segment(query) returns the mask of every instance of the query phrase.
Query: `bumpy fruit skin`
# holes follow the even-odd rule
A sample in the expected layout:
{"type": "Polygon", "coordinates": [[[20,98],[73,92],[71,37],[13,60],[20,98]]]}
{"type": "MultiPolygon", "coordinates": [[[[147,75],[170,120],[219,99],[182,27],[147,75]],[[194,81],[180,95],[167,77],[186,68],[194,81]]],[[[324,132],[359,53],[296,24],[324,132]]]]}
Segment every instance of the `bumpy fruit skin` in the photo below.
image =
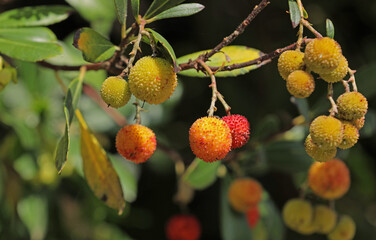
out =
{"type": "Polygon", "coordinates": [[[362,127],[363,129],[363,127],[365,123],[365,116],[362,117],[354,120],[352,122],[357,129],[360,130],[362,127]]]}
{"type": "Polygon", "coordinates": [[[107,105],[112,107],[117,108],[124,106],[129,100],[131,96],[131,92],[130,92],[128,84],[125,80],[120,77],[112,76],[113,77],[108,77],[102,84],[100,92],[101,96],[103,100],[107,105]]]}
{"type": "Polygon", "coordinates": [[[332,159],[336,156],[337,150],[338,149],[334,147],[332,148],[322,148],[313,142],[311,137],[310,134],[306,137],[305,144],[304,143],[305,147],[306,153],[315,160],[320,162],[324,162],[328,161],[332,159]]]}
{"type": "Polygon", "coordinates": [[[284,206],[282,212],[282,216],[284,221],[287,226],[293,230],[297,231],[298,229],[307,230],[311,224],[312,223],[313,213],[313,209],[311,203],[305,200],[296,198],[297,199],[292,199],[287,202],[284,206]]]}
{"type": "Polygon", "coordinates": [[[154,152],[156,148],[156,138],[154,132],[150,129],[146,127],[141,125],[136,124],[134,125],[128,125],[119,130],[116,137],[116,148],[119,154],[121,154],[125,158],[135,163],[142,163],[146,161],[151,157],[154,152]]]}
{"type": "Polygon", "coordinates": [[[331,232],[334,228],[336,224],[337,220],[337,214],[335,211],[324,205],[318,205],[314,207],[314,213],[313,224],[317,233],[323,234],[327,234],[331,232]]]}
{"type": "Polygon", "coordinates": [[[338,113],[339,118],[350,121],[363,117],[366,113],[368,108],[368,104],[367,100],[361,93],[357,92],[346,92],[338,97],[337,101],[338,113]]]}
{"type": "Polygon", "coordinates": [[[348,63],[347,59],[343,56],[342,55],[338,66],[338,67],[332,71],[328,73],[324,74],[320,74],[320,77],[324,80],[329,83],[334,83],[343,80],[343,78],[347,75],[348,69],[348,63]]]}
{"type": "Polygon", "coordinates": [[[288,90],[290,94],[298,98],[304,98],[309,97],[314,90],[315,88],[315,82],[313,77],[310,73],[300,70],[298,70],[293,72],[287,77],[286,84],[288,90]]]}
{"type": "Polygon", "coordinates": [[[308,43],[305,50],[304,57],[304,61],[308,68],[313,71],[319,74],[328,73],[334,70],[338,67],[342,55],[342,51],[340,45],[334,40],[328,37],[324,37],[322,38],[317,38],[308,43]]]}
{"type": "Polygon", "coordinates": [[[338,159],[334,159],[327,162],[322,163],[318,162],[314,162],[311,166],[308,173],[308,179],[309,185],[313,192],[317,195],[325,199],[337,199],[342,197],[348,190],[350,186],[350,176],[349,171],[347,167],[344,162],[338,159]]]}
{"type": "Polygon", "coordinates": [[[341,143],[338,147],[342,149],[346,149],[350,148],[356,144],[359,138],[359,132],[357,128],[350,122],[346,121],[342,121],[344,131],[343,132],[343,139],[341,143]]]}
{"type": "Polygon", "coordinates": [[[148,56],[142,58],[136,62],[134,66],[131,70],[129,76],[129,86],[132,93],[135,97],[141,100],[151,104],[159,104],[167,100],[173,93],[177,84],[177,77],[172,65],[166,60],[161,58],[155,58],[148,56]]]}
{"type": "Polygon", "coordinates": [[[231,115],[223,117],[222,116],[222,120],[226,122],[228,125],[231,131],[232,139],[232,149],[239,148],[246,144],[249,139],[250,132],[250,128],[248,120],[243,116],[239,115],[231,115]]]}
{"type": "Polygon", "coordinates": [[[246,212],[246,216],[248,224],[251,227],[249,228],[254,228],[258,222],[258,221],[260,217],[259,207],[257,206],[253,207],[252,207],[246,212]]]}
{"type": "Polygon", "coordinates": [[[339,221],[332,232],[328,235],[328,239],[331,240],[351,240],[354,238],[356,230],[356,226],[355,223],[351,217],[347,215],[342,215],[344,216],[341,216],[339,221]]]}
{"type": "Polygon", "coordinates": [[[303,53],[299,51],[292,50],[288,50],[288,51],[283,52],[280,56],[278,60],[278,70],[282,78],[286,80],[291,73],[297,70],[303,70],[304,66],[304,60],[303,62],[304,53],[303,53]]]}
{"type": "Polygon", "coordinates": [[[201,226],[199,222],[195,216],[191,215],[183,214],[179,214],[181,215],[176,215],[171,217],[168,221],[166,227],[166,235],[168,240],[197,240],[200,238],[201,232],[201,226]]]}
{"type": "Polygon", "coordinates": [[[329,116],[325,116],[321,115],[314,119],[310,126],[310,134],[313,142],[321,148],[334,148],[338,146],[342,142],[343,134],[343,127],[341,121],[333,117],[329,116]]]}
{"type": "Polygon", "coordinates": [[[199,158],[206,162],[211,162],[223,159],[228,153],[231,149],[232,144],[232,140],[231,131],[226,122],[222,120],[215,117],[204,117],[195,121],[192,125],[189,131],[189,136],[190,146],[194,154],[199,158]]]}
{"type": "Polygon", "coordinates": [[[233,181],[230,186],[228,192],[228,197],[230,204],[233,208],[235,210],[239,212],[245,212],[252,208],[257,206],[261,199],[262,195],[262,187],[256,180],[249,178],[240,178],[233,181]]]}

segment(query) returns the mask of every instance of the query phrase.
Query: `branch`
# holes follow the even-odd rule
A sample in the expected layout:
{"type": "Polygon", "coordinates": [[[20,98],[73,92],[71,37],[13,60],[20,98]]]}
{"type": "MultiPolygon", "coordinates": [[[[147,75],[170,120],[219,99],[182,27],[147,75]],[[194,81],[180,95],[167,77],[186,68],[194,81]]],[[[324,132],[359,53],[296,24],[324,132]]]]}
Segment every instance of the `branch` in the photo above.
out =
{"type": "Polygon", "coordinates": [[[97,63],[84,65],[76,66],[57,65],[53,64],[43,61],[36,62],[41,66],[52,69],[58,71],[58,70],[69,71],[79,71],[81,67],[85,66],[87,70],[95,70],[106,69],[106,63],[104,62],[97,63]]]}

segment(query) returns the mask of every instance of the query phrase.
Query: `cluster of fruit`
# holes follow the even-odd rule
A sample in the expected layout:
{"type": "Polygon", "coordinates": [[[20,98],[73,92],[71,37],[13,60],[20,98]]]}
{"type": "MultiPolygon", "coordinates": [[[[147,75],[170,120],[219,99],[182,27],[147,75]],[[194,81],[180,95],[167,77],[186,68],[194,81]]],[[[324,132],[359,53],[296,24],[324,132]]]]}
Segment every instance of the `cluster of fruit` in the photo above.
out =
{"type": "MultiPolygon", "coordinates": [[[[314,233],[327,234],[328,240],[350,240],[354,237],[356,228],[355,224],[350,216],[344,215],[337,219],[337,213],[331,208],[323,204],[319,204],[313,207],[311,203],[307,200],[301,199],[290,199],[285,205],[282,213],[285,224],[290,228],[295,231],[305,235],[309,235],[314,233]]],[[[333,159],[326,162],[314,162],[311,166],[308,173],[308,183],[312,191],[318,196],[327,200],[334,200],[343,196],[348,190],[350,186],[350,175],[347,167],[340,159],[333,159]]]]}

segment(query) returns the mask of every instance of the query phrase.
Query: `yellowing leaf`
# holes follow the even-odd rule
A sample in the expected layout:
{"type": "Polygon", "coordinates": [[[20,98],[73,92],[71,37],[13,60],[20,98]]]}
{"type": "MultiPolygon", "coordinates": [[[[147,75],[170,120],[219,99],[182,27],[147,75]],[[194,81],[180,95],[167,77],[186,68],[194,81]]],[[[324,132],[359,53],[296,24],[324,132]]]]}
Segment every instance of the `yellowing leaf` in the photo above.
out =
{"type": "MultiPolygon", "coordinates": [[[[215,54],[206,62],[208,66],[215,67],[219,67],[226,66],[238,63],[241,63],[253,60],[259,58],[263,53],[259,50],[245,46],[228,46],[221,49],[221,51],[215,54]]],[[[230,71],[219,71],[214,75],[217,77],[232,77],[240,75],[247,73],[252,70],[256,69],[261,65],[254,65],[230,71]]],[[[198,56],[206,52],[208,52],[211,50],[206,50],[186,55],[177,59],[177,65],[187,62],[191,59],[192,60],[196,59],[198,56]]],[[[207,77],[203,72],[198,72],[194,69],[184,70],[178,73],[185,76],[198,77],[207,77]]]]}
{"type": "Polygon", "coordinates": [[[119,178],[114,168],[106,154],[106,153],[99,143],[95,136],[91,133],[79,110],[76,110],[76,116],[79,122],[81,130],[81,152],[83,163],[84,174],[89,186],[97,197],[110,207],[118,210],[120,215],[122,213],[125,206],[125,201],[123,197],[123,192],[121,187],[119,178]]]}

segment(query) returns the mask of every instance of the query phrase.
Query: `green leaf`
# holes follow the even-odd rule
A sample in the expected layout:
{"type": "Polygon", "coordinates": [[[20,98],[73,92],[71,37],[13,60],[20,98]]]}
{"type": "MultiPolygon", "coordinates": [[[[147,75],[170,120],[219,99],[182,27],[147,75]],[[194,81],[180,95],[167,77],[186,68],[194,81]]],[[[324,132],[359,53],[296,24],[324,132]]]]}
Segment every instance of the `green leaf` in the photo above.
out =
{"type": "Polygon", "coordinates": [[[216,181],[217,177],[217,172],[218,168],[221,164],[221,161],[217,161],[210,163],[205,162],[199,158],[195,158],[186,171],[182,178],[184,182],[188,184],[190,186],[195,189],[204,189],[208,187],[216,181]]]}
{"type": "Polygon", "coordinates": [[[334,37],[335,31],[334,26],[331,20],[330,19],[326,19],[326,35],[331,38],[333,39],[334,37]]]}
{"type": "MultiPolygon", "coordinates": [[[[207,63],[208,66],[213,67],[219,67],[226,66],[238,63],[242,63],[256,59],[263,55],[263,53],[257,49],[251,48],[244,46],[235,46],[229,46],[222,48],[222,50],[211,57],[207,63]]],[[[232,77],[248,73],[250,71],[256,69],[262,65],[254,65],[230,71],[219,71],[214,75],[217,77],[232,77]]],[[[202,54],[211,51],[209,50],[205,50],[186,55],[181,57],[177,59],[177,64],[184,63],[195,59],[202,54]]],[[[198,72],[194,69],[184,70],[178,73],[185,76],[196,77],[208,77],[204,73],[198,72]]]]}
{"type": "Polygon", "coordinates": [[[230,185],[232,180],[229,176],[224,177],[221,182],[220,210],[221,218],[220,216],[221,235],[223,240],[237,240],[243,239],[252,240],[252,234],[246,218],[245,214],[236,212],[232,209],[228,201],[228,189],[230,185]]]}
{"type": "Polygon", "coordinates": [[[312,163],[312,159],[308,156],[305,150],[303,142],[297,141],[275,141],[265,146],[265,150],[269,167],[290,173],[294,173],[298,172],[307,171],[312,163]]]}
{"type": "Polygon", "coordinates": [[[127,14],[128,0],[114,0],[117,16],[118,20],[121,25],[125,25],[126,22],[127,14]]]}
{"type": "Polygon", "coordinates": [[[154,0],[145,14],[145,19],[147,19],[156,15],[179,4],[185,1],[186,0],[154,0]]]}
{"type": "Polygon", "coordinates": [[[51,57],[55,56],[62,53],[62,48],[55,42],[56,38],[52,31],[47,28],[41,27],[37,27],[35,28],[28,28],[0,29],[0,52],[13,58],[28,61],[34,62],[42,60],[51,57]]]}
{"type": "MultiPolygon", "coordinates": [[[[176,65],[176,56],[174,51],[172,47],[166,39],[161,35],[155,31],[149,28],[145,28],[145,30],[149,32],[154,38],[154,39],[157,44],[157,46],[158,50],[162,52],[162,54],[170,60],[170,62],[176,65]]],[[[143,42],[144,40],[147,44],[148,43],[148,39],[143,38],[143,42]]]]}
{"type": "Polygon", "coordinates": [[[169,9],[159,14],[151,19],[150,18],[150,22],[152,21],[170,18],[181,17],[189,16],[197,13],[204,9],[204,6],[200,4],[196,3],[192,3],[188,4],[182,4],[169,9]]]}
{"type": "Polygon", "coordinates": [[[82,82],[77,79],[73,80],[69,86],[67,92],[64,102],[64,112],[66,121],[65,130],[63,135],[59,141],[57,146],[55,158],[55,164],[57,169],[60,175],[62,170],[67,159],[69,149],[70,135],[70,126],[73,119],[75,109],[76,109],[81,92],[82,86],[82,82]]]}
{"type": "Polygon", "coordinates": [[[300,114],[304,117],[306,122],[310,122],[309,109],[308,103],[307,99],[303,98],[294,98],[294,102],[296,105],[300,114]]]}
{"type": "Polygon", "coordinates": [[[290,17],[292,24],[293,28],[296,28],[299,24],[301,20],[301,17],[299,8],[297,2],[294,0],[289,0],[289,9],[290,17]]]}
{"type": "Polygon", "coordinates": [[[0,28],[26,27],[35,26],[45,26],[60,22],[66,19],[73,10],[73,9],[67,6],[57,5],[42,5],[44,6],[28,7],[14,9],[4,12],[0,14],[0,28]]]}
{"type": "Polygon", "coordinates": [[[17,211],[20,218],[27,228],[30,234],[30,239],[37,240],[44,240],[47,231],[48,215],[48,208],[46,199],[36,195],[34,196],[30,196],[21,200],[17,206],[17,211]]]}
{"type": "Polygon", "coordinates": [[[137,18],[138,20],[139,12],[139,0],[131,0],[131,2],[132,12],[136,20],[137,18]]]}
{"type": "Polygon", "coordinates": [[[365,123],[363,127],[360,131],[360,138],[367,138],[371,137],[375,134],[376,130],[376,114],[375,110],[371,109],[370,108],[365,116],[365,123]]]}
{"type": "Polygon", "coordinates": [[[92,29],[90,28],[80,28],[76,33],[74,39],[73,45],[78,49],[82,51],[83,56],[86,61],[91,62],[99,62],[104,61],[112,57],[117,48],[117,47],[104,37],[92,29]]]}
{"type": "Polygon", "coordinates": [[[262,199],[259,204],[260,218],[260,219],[264,224],[268,234],[268,239],[279,240],[283,240],[284,238],[285,232],[285,228],[280,215],[278,208],[277,208],[267,192],[263,191],[262,199]]]}

